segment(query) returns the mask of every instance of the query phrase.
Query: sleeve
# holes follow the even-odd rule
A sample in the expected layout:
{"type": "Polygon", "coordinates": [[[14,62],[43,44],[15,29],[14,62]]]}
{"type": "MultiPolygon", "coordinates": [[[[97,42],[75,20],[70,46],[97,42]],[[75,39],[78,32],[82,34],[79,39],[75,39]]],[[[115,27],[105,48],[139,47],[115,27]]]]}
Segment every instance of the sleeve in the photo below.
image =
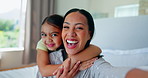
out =
{"type": "Polygon", "coordinates": [[[133,68],[129,67],[115,67],[111,65],[109,65],[111,64],[107,62],[102,58],[98,59],[100,60],[96,60],[99,62],[94,63],[97,65],[95,66],[94,66],[93,70],[93,74],[95,77],[96,78],[125,78],[127,73],[133,68]]]}
{"type": "Polygon", "coordinates": [[[36,51],[38,49],[46,51],[48,51],[47,47],[46,47],[42,41],[42,39],[39,41],[38,42],[36,47],[36,51]]]}

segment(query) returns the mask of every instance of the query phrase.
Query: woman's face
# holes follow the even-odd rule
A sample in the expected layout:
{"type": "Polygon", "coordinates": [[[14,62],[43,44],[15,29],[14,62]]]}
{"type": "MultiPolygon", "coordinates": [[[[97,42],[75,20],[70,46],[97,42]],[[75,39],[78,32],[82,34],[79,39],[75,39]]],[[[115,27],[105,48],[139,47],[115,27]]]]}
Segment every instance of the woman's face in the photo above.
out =
{"type": "Polygon", "coordinates": [[[63,24],[62,37],[63,41],[66,51],[70,57],[70,55],[73,55],[79,52],[84,49],[85,46],[87,41],[90,39],[90,34],[88,29],[88,25],[86,17],[78,12],[74,12],[69,14],[68,14],[65,19],[63,24]]]}
{"type": "Polygon", "coordinates": [[[61,29],[60,29],[56,27],[51,25],[52,24],[45,23],[42,25],[41,34],[42,40],[45,45],[49,50],[53,51],[60,47],[60,46],[62,43],[61,33],[61,29]]]}

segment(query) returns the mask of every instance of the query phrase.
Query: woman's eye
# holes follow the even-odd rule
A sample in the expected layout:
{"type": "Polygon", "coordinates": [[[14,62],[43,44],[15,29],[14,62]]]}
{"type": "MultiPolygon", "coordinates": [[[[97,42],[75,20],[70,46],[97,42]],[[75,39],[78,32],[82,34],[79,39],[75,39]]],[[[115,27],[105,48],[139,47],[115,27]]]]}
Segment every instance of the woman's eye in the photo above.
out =
{"type": "Polygon", "coordinates": [[[68,29],[70,27],[67,26],[63,26],[64,29],[68,29]]]}
{"type": "Polygon", "coordinates": [[[84,28],[80,27],[75,28],[77,29],[84,30],[82,29],[84,28]]]}
{"type": "Polygon", "coordinates": [[[42,33],[41,32],[41,36],[48,36],[46,34],[42,33]]]}
{"type": "Polygon", "coordinates": [[[53,37],[54,36],[59,36],[56,34],[52,34],[51,36],[53,37]]]}

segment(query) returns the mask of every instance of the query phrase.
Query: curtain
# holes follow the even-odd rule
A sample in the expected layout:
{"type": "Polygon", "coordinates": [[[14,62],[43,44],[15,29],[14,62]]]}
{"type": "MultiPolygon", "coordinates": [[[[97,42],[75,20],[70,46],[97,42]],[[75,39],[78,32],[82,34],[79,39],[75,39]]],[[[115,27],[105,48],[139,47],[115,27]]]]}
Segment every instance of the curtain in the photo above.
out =
{"type": "Polygon", "coordinates": [[[40,39],[40,35],[41,25],[42,20],[47,16],[54,13],[54,2],[55,4],[54,0],[28,0],[27,3],[26,21],[25,30],[25,38],[24,45],[23,64],[28,64],[37,62],[36,61],[36,53],[37,55],[36,48],[37,43],[40,39]]]}

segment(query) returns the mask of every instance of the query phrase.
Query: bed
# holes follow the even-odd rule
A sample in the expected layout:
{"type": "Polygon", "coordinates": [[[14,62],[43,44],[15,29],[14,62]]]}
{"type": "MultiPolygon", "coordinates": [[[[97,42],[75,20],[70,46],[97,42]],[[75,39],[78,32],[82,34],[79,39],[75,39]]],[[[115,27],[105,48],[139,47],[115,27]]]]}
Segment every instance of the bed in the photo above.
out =
{"type": "Polygon", "coordinates": [[[0,70],[0,78],[36,78],[36,74],[38,70],[38,68],[36,64],[30,64],[32,65],[27,65],[20,67],[8,69],[0,70]]]}
{"type": "Polygon", "coordinates": [[[96,29],[94,37],[92,41],[92,44],[94,44],[100,47],[101,47],[102,51],[102,55],[104,55],[104,57],[103,58],[114,66],[118,66],[121,67],[126,66],[140,68],[144,70],[148,70],[148,34],[148,15],[144,15],[146,16],[129,17],[117,18],[100,19],[96,19],[95,22],[96,29]]]}
{"type": "Polygon", "coordinates": [[[127,66],[130,67],[144,68],[148,70],[148,48],[139,48],[141,49],[126,50],[115,50],[105,49],[101,50],[104,52],[101,54],[105,56],[103,58],[114,66],[121,67],[127,66]]]}
{"type": "MultiPolygon", "coordinates": [[[[102,55],[104,55],[104,57],[103,58],[114,66],[123,67],[123,66],[127,66],[139,68],[143,70],[148,70],[148,30],[148,24],[147,19],[148,21],[148,16],[140,16],[136,17],[132,17],[116,18],[100,19],[96,19],[95,22],[96,29],[94,37],[92,41],[92,44],[99,46],[102,50],[102,55]]],[[[31,66],[26,66],[22,68],[12,69],[1,71],[0,72],[0,78],[36,78],[36,74],[38,69],[37,65],[33,65],[31,66]]]]}

